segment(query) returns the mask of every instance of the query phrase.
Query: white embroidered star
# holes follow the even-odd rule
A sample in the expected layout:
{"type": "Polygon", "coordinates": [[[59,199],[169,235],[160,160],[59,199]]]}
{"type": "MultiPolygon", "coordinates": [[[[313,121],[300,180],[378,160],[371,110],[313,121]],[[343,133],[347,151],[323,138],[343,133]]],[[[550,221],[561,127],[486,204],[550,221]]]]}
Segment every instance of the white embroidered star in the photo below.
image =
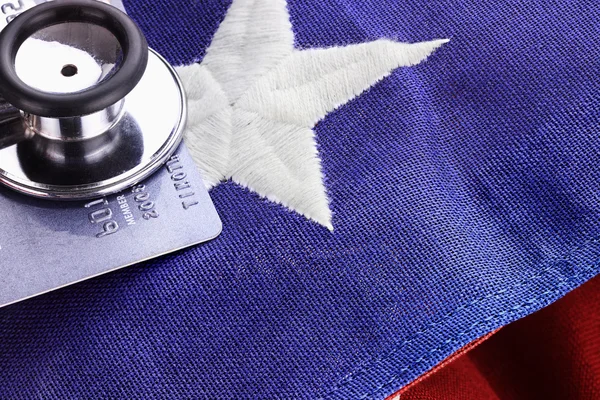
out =
{"type": "Polygon", "coordinates": [[[209,188],[228,178],[271,200],[279,203],[332,230],[332,218],[313,130],[314,126],[329,113],[356,97],[399,67],[417,65],[448,40],[438,40],[413,44],[400,43],[385,39],[366,43],[333,48],[300,50],[294,48],[294,37],[285,0],[234,0],[201,63],[177,68],[188,94],[189,114],[186,142],[209,188]]]}

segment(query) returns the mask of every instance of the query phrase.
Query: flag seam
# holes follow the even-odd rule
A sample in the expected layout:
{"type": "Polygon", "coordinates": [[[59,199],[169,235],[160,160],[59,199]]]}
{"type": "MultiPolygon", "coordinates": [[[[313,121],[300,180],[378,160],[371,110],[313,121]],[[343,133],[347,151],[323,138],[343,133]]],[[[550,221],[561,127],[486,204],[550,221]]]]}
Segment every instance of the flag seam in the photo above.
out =
{"type": "MultiPolygon", "coordinates": [[[[475,323],[467,330],[458,334],[451,339],[445,342],[445,344],[425,353],[434,353],[444,349],[452,343],[460,343],[458,337],[468,334],[475,330],[479,325],[486,326],[491,322],[495,322],[499,317],[516,313],[522,309],[526,309],[538,303],[544,298],[554,294],[558,294],[561,292],[560,288],[577,279],[589,275],[586,273],[591,272],[594,276],[596,271],[598,264],[588,268],[581,273],[563,280],[560,280],[556,287],[552,290],[547,290],[540,295],[518,306],[511,307],[510,309],[486,318],[475,323]]],[[[359,400],[363,400],[368,399],[384,390],[388,386],[397,381],[403,373],[411,369],[416,365],[423,362],[429,361],[429,358],[421,357],[413,363],[402,368],[400,372],[384,383],[378,386],[372,391],[359,397],[359,400]]]]}
{"type": "MultiPolygon", "coordinates": [[[[398,345],[394,346],[388,353],[384,354],[369,362],[366,366],[357,368],[346,376],[320,399],[328,398],[356,379],[356,378],[369,372],[375,364],[385,361],[404,346],[411,343],[420,336],[426,333],[431,329],[453,316],[458,312],[466,310],[480,302],[499,296],[515,288],[527,285],[532,281],[540,278],[546,275],[555,268],[556,265],[561,262],[566,262],[570,263],[572,255],[580,250],[585,246],[591,244],[597,244],[600,240],[600,238],[589,239],[567,253],[567,257],[557,257],[547,261],[552,264],[536,274],[531,276],[512,286],[473,300],[444,315],[439,319],[425,326],[425,329],[418,331],[408,339],[398,345]]],[[[586,267],[576,275],[566,278],[556,280],[557,285],[538,296],[525,302],[527,304],[533,301],[538,301],[548,295],[557,293],[559,288],[570,281],[578,279],[590,272],[595,272],[594,275],[598,273],[597,268],[600,263],[586,267]]],[[[471,331],[482,322],[490,322],[499,317],[521,309],[523,306],[516,306],[501,313],[488,317],[481,321],[475,323],[466,331],[456,336],[461,336],[471,331]]],[[[402,373],[394,376],[393,380],[380,386],[374,391],[360,397],[362,399],[375,394],[398,378],[402,373]]],[[[419,363],[424,361],[424,357],[422,357],[408,366],[409,368],[419,363]]],[[[456,339],[449,339],[446,343],[447,345],[456,339]]],[[[441,348],[428,351],[432,353],[441,348]]]]}

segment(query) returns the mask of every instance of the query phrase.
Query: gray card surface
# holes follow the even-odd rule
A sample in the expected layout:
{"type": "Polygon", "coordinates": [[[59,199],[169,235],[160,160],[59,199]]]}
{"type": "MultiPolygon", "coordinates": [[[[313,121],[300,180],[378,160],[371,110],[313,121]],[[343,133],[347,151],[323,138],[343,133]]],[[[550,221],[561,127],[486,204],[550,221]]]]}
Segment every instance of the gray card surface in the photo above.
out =
{"type": "Polygon", "coordinates": [[[59,202],[30,198],[0,186],[0,307],[5,305],[136,263],[203,242],[218,236],[222,228],[221,222],[201,178],[185,146],[181,145],[175,154],[164,167],[144,182],[118,194],[91,201],[71,202],[59,202]]]}

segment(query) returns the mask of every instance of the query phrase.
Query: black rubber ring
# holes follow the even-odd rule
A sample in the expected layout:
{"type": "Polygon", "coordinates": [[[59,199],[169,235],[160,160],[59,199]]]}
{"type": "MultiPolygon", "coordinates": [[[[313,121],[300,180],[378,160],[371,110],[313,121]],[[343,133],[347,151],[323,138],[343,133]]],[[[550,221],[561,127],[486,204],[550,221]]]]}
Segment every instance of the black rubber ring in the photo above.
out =
{"type": "Polygon", "coordinates": [[[0,34],[0,94],[11,104],[25,112],[40,116],[56,118],[86,115],[105,109],[123,99],[137,84],[144,74],[148,60],[148,47],[146,39],[136,24],[124,13],[114,7],[95,0],[64,0],[53,1],[36,6],[15,18],[0,34]],[[88,89],[73,93],[46,93],[31,87],[23,82],[18,76],[15,69],[15,61],[18,50],[24,41],[39,30],[46,27],[67,22],[76,22],[89,23],[101,26],[109,30],[119,42],[123,53],[123,57],[120,67],[111,77],[88,89]]]}

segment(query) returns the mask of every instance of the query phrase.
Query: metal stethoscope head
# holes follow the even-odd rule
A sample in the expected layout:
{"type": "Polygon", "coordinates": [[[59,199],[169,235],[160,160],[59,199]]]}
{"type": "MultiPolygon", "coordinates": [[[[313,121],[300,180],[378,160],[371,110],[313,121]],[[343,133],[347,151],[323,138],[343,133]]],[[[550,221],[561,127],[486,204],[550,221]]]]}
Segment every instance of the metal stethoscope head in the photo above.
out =
{"type": "Polygon", "coordinates": [[[139,182],[157,170],[173,154],[181,140],[186,117],[185,95],[180,81],[172,67],[159,55],[148,47],[143,34],[128,16],[114,7],[94,0],[66,0],[49,2],[34,7],[15,18],[0,34],[0,96],[5,99],[0,104],[0,183],[22,193],[37,197],[62,200],[90,199],[117,192],[139,182]]]}

